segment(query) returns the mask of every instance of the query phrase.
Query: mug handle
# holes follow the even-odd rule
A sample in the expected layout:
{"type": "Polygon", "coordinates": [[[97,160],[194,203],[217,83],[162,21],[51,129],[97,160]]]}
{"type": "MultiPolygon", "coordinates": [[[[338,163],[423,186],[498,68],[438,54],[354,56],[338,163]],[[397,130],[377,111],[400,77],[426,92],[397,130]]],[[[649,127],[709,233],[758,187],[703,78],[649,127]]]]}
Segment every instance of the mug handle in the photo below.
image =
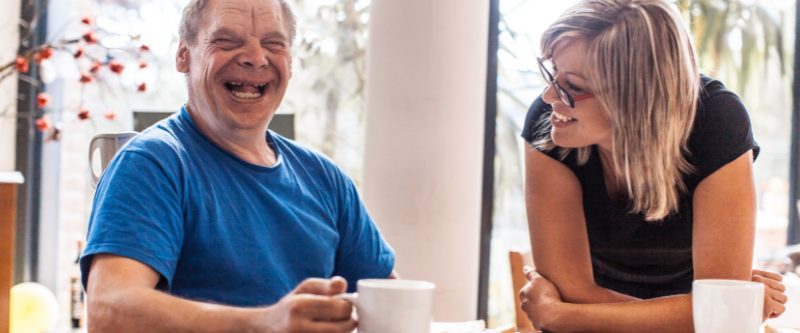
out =
{"type": "MultiPolygon", "coordinates": [[[[89,169],[91,176],[91,185],[96,188],[103,170],[100,171],[100,175],[96,175],[93,166],[93,161],[94,151],[100,147],[97,146],[98,140],[103,139],[103,138],[99,136],[95,136],[90,142],[89,153],[89,169]]],[[[101,158],[102,161],[102,155],[101,158]]]]}
{"type": "Polygon", "coordinates": [[[351,303],[355,306],[357,307],[358,301],[358,293],[344,293],[332,296],[333,298],[338,299],[343,299],[351,303]]]}

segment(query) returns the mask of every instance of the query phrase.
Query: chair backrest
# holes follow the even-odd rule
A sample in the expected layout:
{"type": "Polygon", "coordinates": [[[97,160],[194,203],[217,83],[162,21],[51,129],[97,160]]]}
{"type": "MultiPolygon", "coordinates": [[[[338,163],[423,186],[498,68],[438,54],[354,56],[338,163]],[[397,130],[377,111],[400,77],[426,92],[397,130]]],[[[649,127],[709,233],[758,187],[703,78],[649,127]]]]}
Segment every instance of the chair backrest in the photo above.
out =
{"type": "Polygon", "coordinates": [[[514,295],[517,332],[537,332],[534,328],[526,313],[522,310],[519,295],[520,290],[528,283],[523,271],[523,267],[527,265],[535,268],[533,261],[532,254],[530,251],[524,252],[510,251],[509,256],[512,280],[514,295]]]}

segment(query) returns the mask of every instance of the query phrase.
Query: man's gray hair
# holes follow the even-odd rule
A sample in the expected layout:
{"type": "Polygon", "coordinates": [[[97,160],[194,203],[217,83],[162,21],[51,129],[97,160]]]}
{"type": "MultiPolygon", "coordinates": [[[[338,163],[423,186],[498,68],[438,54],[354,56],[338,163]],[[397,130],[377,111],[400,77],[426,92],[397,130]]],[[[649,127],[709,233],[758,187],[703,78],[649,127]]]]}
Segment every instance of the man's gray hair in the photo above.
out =
{"type": "MultiPolygon", "coordinates": [[[[183,14],[181,19],[179,32],[181,40],[185,41],[189,45],[193,45],[195,44],[198,32],[198,22],[201,20],[202,12],[209,0],[191,0],[183,10],[183,14]]],[[[296,34],[296,18],[291,7],[286,0],[278,0],[281,6],[283,17],[287,22],[289,27],[289,44],[291,45],[296,34]]]]}

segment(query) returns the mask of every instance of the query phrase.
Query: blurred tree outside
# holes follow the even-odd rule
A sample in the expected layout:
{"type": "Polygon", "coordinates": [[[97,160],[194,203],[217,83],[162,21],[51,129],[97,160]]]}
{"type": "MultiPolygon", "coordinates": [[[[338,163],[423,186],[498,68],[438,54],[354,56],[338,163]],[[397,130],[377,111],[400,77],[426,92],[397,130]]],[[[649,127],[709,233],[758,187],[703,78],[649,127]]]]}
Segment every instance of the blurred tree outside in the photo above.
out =
{"type": "Polygon", "coordinates": [[[363,159],[365,106],[363,93],[365,84],[367,28],[370,0],[294,0],[295,13],[298,17],[298,36],[295,41],[292,84],[279,111],[296,114],[297,140],[318,150],[330,157],[352,177],[360,188],[363,159]]]}

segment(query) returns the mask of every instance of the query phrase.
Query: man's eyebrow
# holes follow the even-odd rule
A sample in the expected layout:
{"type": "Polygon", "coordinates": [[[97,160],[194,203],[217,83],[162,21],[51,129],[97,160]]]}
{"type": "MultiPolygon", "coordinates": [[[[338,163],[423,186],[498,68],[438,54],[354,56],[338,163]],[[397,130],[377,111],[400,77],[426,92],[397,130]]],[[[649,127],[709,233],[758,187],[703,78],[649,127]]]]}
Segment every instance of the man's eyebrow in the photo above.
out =
{"type": "Polygon", "coordinates": [[[220,27],[212,32],[211,34],[212,36],[227,35],[235,36],[239,34],[234,31],[234,30],[227,27],[220,27]]]}
{"type": "Polygon", "coordinates": [[[286,36],[283,32],[279,31],[273,31],[268,33],[267,33],[262,36],[261,39],[276,39],[287,40],[286,36]]]}

